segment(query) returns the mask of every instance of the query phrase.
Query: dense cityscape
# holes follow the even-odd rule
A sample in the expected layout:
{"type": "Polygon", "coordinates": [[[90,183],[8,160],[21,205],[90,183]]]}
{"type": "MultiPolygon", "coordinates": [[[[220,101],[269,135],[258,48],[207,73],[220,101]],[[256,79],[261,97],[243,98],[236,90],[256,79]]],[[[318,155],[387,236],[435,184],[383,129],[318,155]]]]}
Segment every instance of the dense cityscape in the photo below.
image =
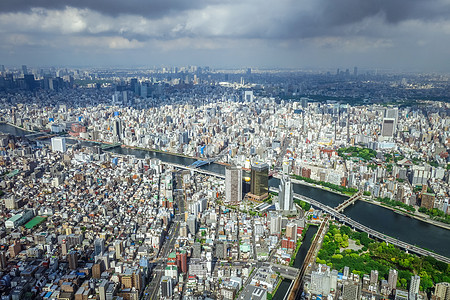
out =
{"type": "Polygon", "coordinates": [[[399,73],[353,68],[319,71],[276,69],[219,69],[195,66],[130,69],[98,69],[17,67],[0,65],[0,182],[1,196],[0,291],[2,299],[313,299],[450,299],[450,158],[450,113],[448,75],[399,73]]]}

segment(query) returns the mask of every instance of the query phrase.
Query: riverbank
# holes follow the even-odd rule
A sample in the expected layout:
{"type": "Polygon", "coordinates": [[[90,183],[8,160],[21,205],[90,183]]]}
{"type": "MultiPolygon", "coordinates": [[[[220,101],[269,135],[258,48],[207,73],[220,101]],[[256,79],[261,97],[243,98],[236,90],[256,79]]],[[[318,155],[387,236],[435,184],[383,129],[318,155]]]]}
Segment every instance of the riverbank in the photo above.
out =
{"type": "MultiPolygon", "coordinates": [[[[322,186],[317,184],[311,183],[305,182],[307,181],[300,180],[293,178],[291,178],[291,181],[294,183],[308,186],[319,189],[336,194],[342,196],[350,198],[351,196],[347,194],[339,192],[327,187],[322,186]]],[[[282,177],[277,176],[273,176],[276,178],[280,179],[282,177]]]]}
{"type": "Polygon", "coordinates": [[[4,121],[0,121],[0,124],[5,124],[11,126],[20,130],[21,130],[31,133],[29,134],[34,133],[38,133],[38,131],[31,131],[16,125],[15,124],[4,121]]]}
{"type": "MultiPolygon", "coordinates": [[[[160,150],[156,149],[140,147],[135,146],[131,146],[123,144],[120,145],[121,148],[126,148],[135,150],[139,150],[153,152],[157,152],[159,153],[171,155],[185,158],[199,160],[206,160],[209,158],[203,158],[185,155],[183,154],[160,150]]],[[[104,141],[100,141],[87,139],[70,136],[71,139],[88,142],[100,144],[111,145],[113,145],[113,143],[104,141]]]]}
{"type": "MultiPolygon", "coordinates": [[[[448,224],[437,221],[424,217],[400,208],[393,207],[386,205],[381,202],[373,200],[368,199],[363,196],[359,199],[366,202],[372,204],[388,209],[396,213],[401,214],[432,225],[440,227],[444,229],[450,230],[450,224],[448,224]]],[[[294,183],[308,186],[326,191],[331,192],[338,195],[349,197],[349,195],[345,194],[317,184],[310,183],[300,180],[291,177],[291,181],[294,183]]],[[[278,176],[275,178],[279,178],[278,176]]]]}
{"type": "Polygon", "coordinates": [[[424,217],[408,211],[401,208],[392,207],[382,203],[378,201],[367,199],[361,196],[360,200],[375,205],[388,209],[396,213],[413,218],[420,221],[425,222],[432,225],[440,227],[444,229],[450,230],[450,224],[447,224],[433,220],[424,217]]]}

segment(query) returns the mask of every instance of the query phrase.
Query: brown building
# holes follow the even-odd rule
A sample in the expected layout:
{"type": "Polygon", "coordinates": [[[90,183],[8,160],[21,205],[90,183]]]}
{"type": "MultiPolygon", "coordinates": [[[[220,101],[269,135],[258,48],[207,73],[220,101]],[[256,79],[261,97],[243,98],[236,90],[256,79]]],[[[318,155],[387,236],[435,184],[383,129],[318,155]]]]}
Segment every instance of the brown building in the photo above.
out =
{"type": "Polygon", "coordinates": [[[187,252],[184,250],[180,251],[182,252],[177,252],[176,256],[177,264],[178,269],[181,270],[182,273],[187,273],[187,252]]]}
{"type": "Polygon", "coordinates": [[[92,268],[92,277],[96,279],[100,279],[101,278],[102,270],[103,272],[102,267],[102,262],[100,262],[95,264],[94,264],[92,268]]]}
{"type": "Polygon", "coordinates": [[[76,251],[72,251],[72,252],[68,254],[68,256],[69,268],[73,270],[77,269],[78,265],[78,255],[76,251]]]}
{"type": "Polygon", "coordinates": [[[422,207],[426,208],[430,210],[434,208],[435,196],[434,194],[428,193],[422,193],[421,206],[422,207]]]}
{"type": "Polygon", "coordinates": [[[20,242],[15,241],[12,245],[9,246],[10,257],[13,258],[20,253],[21,249],[21,245],[20,242]]]}

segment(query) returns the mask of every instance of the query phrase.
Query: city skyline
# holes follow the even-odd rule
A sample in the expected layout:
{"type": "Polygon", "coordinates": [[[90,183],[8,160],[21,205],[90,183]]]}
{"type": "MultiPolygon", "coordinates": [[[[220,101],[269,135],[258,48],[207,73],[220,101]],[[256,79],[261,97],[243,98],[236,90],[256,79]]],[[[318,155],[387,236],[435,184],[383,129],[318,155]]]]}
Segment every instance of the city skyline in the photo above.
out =
{"type": "Polygon", "coordinates": [[[118,1],[97,1],[93,3],[86,1],[3,1],[0,5],[0,37],[3,41],[0,52],[4,60],[2,64],[102,66],[203,65],[231,68],[246,66],[257,68],[330,68],[359,66],[365,68],[428,72],[450,72],[446,49],[450,43],[450,5],[444,1],[431,1],[425,5],[420,1],[381,1],[369,3],[354,0],[338,1],[283,1],[276,4],[266,1],[256,3],[250,0],[242,2],[197,1],[193,4],[180,1],[154,1],[149,4],[139,1],[124,4],[118,1]]]}

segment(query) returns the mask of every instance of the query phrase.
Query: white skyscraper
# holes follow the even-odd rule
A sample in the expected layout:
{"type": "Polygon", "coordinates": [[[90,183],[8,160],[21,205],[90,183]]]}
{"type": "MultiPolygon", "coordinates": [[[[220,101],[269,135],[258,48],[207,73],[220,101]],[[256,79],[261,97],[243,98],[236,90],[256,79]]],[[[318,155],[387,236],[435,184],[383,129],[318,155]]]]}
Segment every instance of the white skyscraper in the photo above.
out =
{"type": "Polygon", "coordinates": [[[280,181],[279,190],[278,203],[279,201],[279,210],[288,211],[289,211],[293,210],[294,206],[293,205],[293,187],[289,176],[287,175],[283,175],[280,181]]]}
{"type": "Polygon", "coordinates": [[[228,203],[232,203],[239,204],[242,200],[242,169],[238,167],[227,167],[225,171],[225,198],[228,203]]]}
{"type": "Polygon", "coordinates": [[[411,275],[411,279],[409,291],[409,299],[414,300],[419,292],[420,282],[420,276],[416,275],[412,276],[411,275]]]}
{"type": "Polygon", "coordinates": [[[55,137],[51,139],[52,147],[52,149],[53,151],[66,152],[66,141],[64,137],[55,137]]]}
{"type": "Polygon", "coordinates": [[[271,211],[269,214],[270,224],[270,234],[273,235],[279,235],[281,234],[282,224],[281,216],[276,212],[275,211],[271,211]]]}

